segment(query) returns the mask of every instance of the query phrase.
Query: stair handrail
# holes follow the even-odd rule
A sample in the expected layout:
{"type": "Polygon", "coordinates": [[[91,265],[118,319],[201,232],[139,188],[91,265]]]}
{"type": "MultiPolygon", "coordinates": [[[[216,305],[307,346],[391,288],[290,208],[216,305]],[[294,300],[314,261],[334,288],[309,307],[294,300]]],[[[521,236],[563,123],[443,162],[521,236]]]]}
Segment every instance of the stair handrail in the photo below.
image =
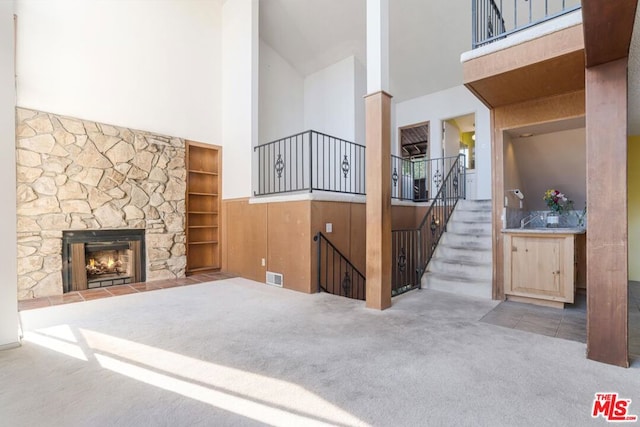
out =
{"type": "Polygon", "coordinates": [[[421,279],[431,259],[439,241],[449,221],[454,208],[460,198],[466,198],[466,186],[465,154],[459,154],[447,173],[417,229],[392,230],[393,257],[392,264],[394,270],[392,287],[393,293],[398,294],[416,288],[420,288],[421,279]],[[399,240],[406,241],[415,253],[409,253],[405,247],[400,247],[395,243],[399,240]],[[398,272],[403,273],[412,283],[398,284],[400,276],[398,272]],[[407,265],[415,267],[415,277],[408,276],[412,269],[406,269],[407,265]]]}
{"type": "MultiPolygon", "coordinates": [[[[433,201],[422,220],[418,228],[421,231],[425,226],[431,213],[433,222],[435,207],[441,196],[444,207],[443,211],[444,215],[444,223],[440,224],[436,224],[436,229],[438,236],[432,246],[432,250],[425,256],[425,260],[421,265],[421,273],[424,272],[442,235],[446,228],[456,204],[460,197],[460,195],[453,198],[454,202],[450,209],[447,209],[447,202],[449,198],[445,195],[446,191],[449,189],[447,184],[454,171],[459,171],[460,167],[460,164],[464,165],[464,161],[460,162],[461,157],[463,160],[465,156],[464,154],[460,154],[457,159],[451,167],[447,175],[433,201]]],[[[466,198],[466,185],[465,181],[466,175],[466,169],[464,169],[462,187],[463,187],[462,198],[466,198]]],[[[433,232],[432,226],[430,222],[430,230],[433,232]]]]}
{"type": "Polygon", "coordinates": [[[321,232],[317,232],[313,239],[317,244],[317,288],[318,292],[321,290],[332,294],[360,300],[365,300],[366,296],[366,278],[336,246],[321,232]],[[323,240],[326,246],[325,253],[325,268],[324,272],[325,284],[322,283],[323,274],[322,263],[322,257],[323,253],[322,246],[323,240]],[[336,275],[335,259],[337,255],[339,268],[336,275]],[[329,250],[331,250],[331,268],[329,269],[329,250]],[[331,282],[329,275],[331,269],[331,282]]]}
{"type": "MultiPolygon", "coordinates": [[[[457,159],[451,167],[447,174],[447,175],[441,186],[428,210],[420,224],[417,228],[422,228],[427,219],[430,212],[433,208],[436,202],[439,201],[439,198],[442,194],[444,200],[444,193],[446,190],[445,184],[449,179],[454,169],[459,168],[459,161],[460,157],[464,157],[464,155],[460,154],[457,159]]],[[[465,198],[465,195],[462,197],[465,198]]]]}

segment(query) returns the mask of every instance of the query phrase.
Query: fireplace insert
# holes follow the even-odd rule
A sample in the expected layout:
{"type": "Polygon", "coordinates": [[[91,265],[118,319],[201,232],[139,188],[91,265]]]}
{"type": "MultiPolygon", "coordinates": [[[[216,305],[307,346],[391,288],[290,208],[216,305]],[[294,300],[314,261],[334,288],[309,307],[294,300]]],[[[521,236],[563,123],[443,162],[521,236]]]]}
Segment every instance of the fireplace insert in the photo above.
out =
{"type": "Polygon", "coordinates": [[[63,290],[67,292],[140,282],[145,281],[145,231],[141,229],[119,229],[113,230],[63,231],[63,238],[62,258],[63,290]]]}

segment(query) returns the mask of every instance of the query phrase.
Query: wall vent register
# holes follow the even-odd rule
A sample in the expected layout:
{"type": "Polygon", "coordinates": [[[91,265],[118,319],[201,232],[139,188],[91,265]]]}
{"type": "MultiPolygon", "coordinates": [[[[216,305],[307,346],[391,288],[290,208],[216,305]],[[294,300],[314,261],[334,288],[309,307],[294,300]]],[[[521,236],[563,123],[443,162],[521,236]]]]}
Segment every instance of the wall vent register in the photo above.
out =
{"type": "Polygon", "coordinates": [[[266,284],[274,286],[282,287],[283,285],[283,275],[279,273],[276,273],[267,271],[266,274],[266,284]]]}

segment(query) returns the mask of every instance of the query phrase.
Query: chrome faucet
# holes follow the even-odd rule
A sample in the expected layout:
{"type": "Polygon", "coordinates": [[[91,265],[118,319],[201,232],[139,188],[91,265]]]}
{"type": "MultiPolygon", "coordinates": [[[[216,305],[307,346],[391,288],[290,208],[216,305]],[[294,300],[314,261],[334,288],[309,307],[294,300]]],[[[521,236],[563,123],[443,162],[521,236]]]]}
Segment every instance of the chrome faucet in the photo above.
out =
{"type": "Polygon", "coordinates": [[[533,213],[522,219],[521,218],[520,224],[520,228],[522,229],[527,225],[535,220],[539,218],[540,220],[544,221],[544,216],[543,214],[533,213]]]}

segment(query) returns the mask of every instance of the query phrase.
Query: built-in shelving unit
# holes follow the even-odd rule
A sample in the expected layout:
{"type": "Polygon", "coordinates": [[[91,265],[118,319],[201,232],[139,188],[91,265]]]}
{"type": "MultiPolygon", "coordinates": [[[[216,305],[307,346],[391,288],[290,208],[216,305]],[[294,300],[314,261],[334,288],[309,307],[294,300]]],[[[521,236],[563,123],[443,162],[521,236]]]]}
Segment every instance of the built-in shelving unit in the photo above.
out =
{"type": "Polygon", "coordinates": [[[221,172],[221,148],[217,146],[187,141],[186,150],[187,183],[186,204],[187,274],[193,274],[199,272],[220,270],[220,221],[219,214],[220,210],[221,172]]]}

